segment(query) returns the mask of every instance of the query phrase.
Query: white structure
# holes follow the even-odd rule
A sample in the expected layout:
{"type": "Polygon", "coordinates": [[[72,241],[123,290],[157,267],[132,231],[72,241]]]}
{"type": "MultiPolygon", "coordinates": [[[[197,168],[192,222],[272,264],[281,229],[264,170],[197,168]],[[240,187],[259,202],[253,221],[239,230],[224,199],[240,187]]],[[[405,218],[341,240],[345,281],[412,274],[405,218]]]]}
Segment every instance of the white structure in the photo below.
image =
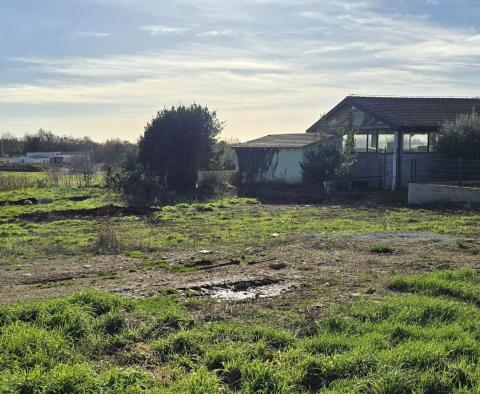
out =
{"type": "Polygon", "coordinates": [[[26,155],[24,156],[19,156],[13,157],[8,159],[8,164],[20,165],[24,164],[28,165],[33,164],[50,164],[51,160],[50,158],[46,157],[30,157],[26,155]]]}
{"type": "Polygon", "coordinates": [[[72,164],[85,162],[90,160],[90,155],[86,152],[69,152],[65,153],[59,152],[29,152],[24,155],[13,157],[8,159],[9,164],[19,165],[42,164],[46,165],[49,164],[72,164]]]}
{"type": "Polygon", "coordinates": [[[304,133],[300,134],[285,134],[269,135],[258,139],[234,146],[236,157],[236,169],[242,176],[242,181],[248,183],[276,183],[297,184],[302,182],[302,169],[301,164],[304,160],[305,156],[308,152],[316,151],[319,145],[332,137],[327,135],[320,137],[313,133],[304,133]]]}
{"type": "Polygon", "coordinates": [[[61,155],[61,152],[28,152],[24,155],[27,157],[32,158],[41,158],[52,159],[56,157],[61,155]]]}
{"type": "Polygon", "coordinates": [[[480,204],[480,188],[464,187],[452,186],[446,185],[426,184],[410,183],[408,190],[408,203],[414,205],[438,203],[453,203],[480,204]]]}

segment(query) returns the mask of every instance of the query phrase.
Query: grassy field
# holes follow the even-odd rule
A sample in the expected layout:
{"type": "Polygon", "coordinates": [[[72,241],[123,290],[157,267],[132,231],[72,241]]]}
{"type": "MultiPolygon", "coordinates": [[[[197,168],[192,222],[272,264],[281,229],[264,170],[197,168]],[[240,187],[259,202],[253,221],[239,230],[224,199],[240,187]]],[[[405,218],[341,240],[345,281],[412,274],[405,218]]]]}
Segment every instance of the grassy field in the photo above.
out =
{"type": "Polygon", "coordinates": [[[53,171],[49,172],[26,172],[0,171],[0,191],[13,190],[17,190],[32,187],[38,188],[55,187],[76,187],[93,186],[101,184],[103,181],[103,176],[99,174],[95,174],[90,176],[86,176],[82,174],[70,174],[57,172],[53,171]]]}
{"type": "Polygon", "coordinates": [[[0,192],[0,393],[314,393],[467,393],[480,391],[480,314],[478,307],[480,300],[480,218],[477,212],[448,209],[414,209],[397,204],[357,203],[310,205],[263,204],[255,199],[234,197],[210,201],[182,202],[162,207],[127,208],[117,194],[99,186],[93,187],[41,187],[19,188],[0,192]]]}
{"type": "Polygon", "coordinates": [[[374,393],[405,393],[409,392],[442,393],[476,391],[480,386],[480,373],[477,363],[480,353],[479,335],[480,315],[477,306],[480,295],[480,279],[473,271],[444,271],[418,276],[393,277],[386,286],[397,293],[374,301],[360,300],[352,304],[337,305],[322,321],[313,321],[298,314],[284,330],[265,325],[251,326],[235,320],[201,324],[188,318],[190,309],[195,308],[195,300],[178,298],[176,294],[165,294],[140,300],[133,300],[102,293],[84,292],[54,300],[4,307],[0,309],[0,393],[21,392],[77,393],[100,392],[125,393],[146,392],[217,393],[238,391],[248,393],[307,393],[311,392],[374,393]]]}
{"type": "Polygon", "coordinates": [[[327,234],[366,233],[384,231],[426,231],[441,234],[476,236],[480,235],[480,216],[471,212],[453,212],[377,206],[312,206],[264,205],[253,199],[243,198],[231,198],[201,203],[182,203],[155,209],[146,216],[126,213],[116,214],[115,209],[121,207],[122,203],[118,196],[102,188],[29,188],[18,190],[0,192],[0,202],[13,202],[24,199],[36,199],[40,204],[4,205],[0,211],[0,236],[3,242],[0,246],[0,257],[9,260],[48,256],[53,252],[58,255],[96,254],[99,239],[106,225],[111,231],[116,244],[110,245],[117,253],[128,253],[139,251],[151,254],[170,248],[204,247],[211,248],[220,245],[240,249],[250,245],[262,245],[304,234],[327,234]],[[95,211],[106,206],[112,206],[111,210],[103,213],[95,211]]]}

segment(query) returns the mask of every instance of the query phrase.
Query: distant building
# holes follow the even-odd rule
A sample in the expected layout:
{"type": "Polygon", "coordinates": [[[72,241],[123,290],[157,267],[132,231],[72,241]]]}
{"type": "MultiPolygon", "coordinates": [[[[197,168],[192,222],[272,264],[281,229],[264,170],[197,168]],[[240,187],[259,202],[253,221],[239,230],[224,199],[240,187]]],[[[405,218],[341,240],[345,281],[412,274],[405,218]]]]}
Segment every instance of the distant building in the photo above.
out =
{"type": "Polygon", "coordinates": [[[327,142],[327,140],[333,140],[334,135],[325,135],[321,138],[313,133],[301,133],[299,134],[276,134],[263,137],[241,144],[233,146],[236,154],[236,168],[242,173],[244,178],[242,181],[246,183],[277,183],[296,184],[302,182],[302,171],[301,164],[306,154],[309,152],[317,150],[319,145],[327,142]]]}
{"type": "Polygon", "coordinates": [[[27,152],[25,155],[12,157],[8,159],[8,163],[14,165],[23,165],[21,164],[30,165],[34,164],[51,165],[77,165],[91,161],[90,152],[27,152]]]}

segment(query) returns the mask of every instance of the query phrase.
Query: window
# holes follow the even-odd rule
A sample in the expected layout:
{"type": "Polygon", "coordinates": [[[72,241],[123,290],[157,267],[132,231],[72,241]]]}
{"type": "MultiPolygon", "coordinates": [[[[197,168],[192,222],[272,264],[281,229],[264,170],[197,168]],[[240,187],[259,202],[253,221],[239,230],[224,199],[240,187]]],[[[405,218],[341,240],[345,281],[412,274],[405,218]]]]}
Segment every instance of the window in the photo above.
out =
{"type": "Polygon", "coordinates": [[[437,142],[439,138],[439,133],[430,133],[429,136],[429,152],[435,152],[436,150],[437,142]]]}
{"type": "MultiPolygon", "coordinates": [[[[354,138],[355,146],[355,151],[365,153],[365,152],[376,153],[392,153],[394,150],[394,134],[372,132],[367,134],[355,134],[354,138]]],[[[344,147],[347,139],[346,134],[343,137],[343,145],[344,147]]]]}
{"type": "Polygon", "coordinates": [[[367,152],[367,135],[365,134],[355,134],[354,138],[355,146],[355,151],[358,152],[367,152]]]}
{"type": "Polygon", "coordinates": [[[378,136],[378,145],[377,143],[379,153],[393,153],[394,151],[394,135],[392,134],[379,133],[378,136]]]}
{"type": "Polygon", "coordinates": [[[375,133],[370,133],[372,134],[368,134],[368,138],[367,151],[370,152],[376,152],[377,150],[377,134],[375,133]]]}
{"type": "Polygon", "coordinates": [[[352,126],[355,128],[359,127],[363,124],[365,117],[365,113],[361,111],[357,110],[353,110],[352,113],[352,126]]]}
{"type": "Polygon", "coordinates": [[[409,153],[417,153],[428,152],[428,133],[405,133],[403,136],[403,151],[409,153]]]}

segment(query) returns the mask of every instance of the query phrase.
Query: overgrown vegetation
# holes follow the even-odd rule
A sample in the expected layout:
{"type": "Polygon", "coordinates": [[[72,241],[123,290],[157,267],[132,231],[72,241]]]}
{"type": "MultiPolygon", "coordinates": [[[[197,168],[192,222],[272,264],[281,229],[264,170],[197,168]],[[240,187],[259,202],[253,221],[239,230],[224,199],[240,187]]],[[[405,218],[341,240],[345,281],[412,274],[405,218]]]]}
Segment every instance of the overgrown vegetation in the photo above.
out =
{"type": "Polygon", "coordinates": [[[302,180],[305,186],[311,188],[323,189],[323,183],[328,180],[333,180],[342,161],[342,154],[337,146],[328,143],[324,144],[319,144],[317,151],[310,151],[305,154],[304,160],[301,164],[302,172],[302,180]]]}
{"type": "Polygon", "coordinates": [[[386,243],[375,243],[370,246],[370,250],[372,253],[383,254],[392,254],[395,250],[393,246],[386,243]]]}
{"type": "Polygon", "coordinates": [[[135,301],[108,294],[85,292],[53,300],[0,307],[0,393],[50,392],[89,393],[212,393],[231,392],[260,393],[344,393],[426,393],[475,392],[480,386],[480,375],[477,363],[480,356],[480,312],[477,306],[480,295],[480,278],[472,270],[455,271],[439,271],[431,274],[394,277],[387,285],[391,290],[407,294],[396,294],[372,301],[367,299],[337,306],[323,319],[314,323],[306,316],[299,315],[295,324],[310,329],[296,330],[292,327],[274,328],[268,325],[246,325],[239,321],[205,323],[190,320],[183,301],[171,293],[135,301]]]}
{"type": "Polygon", "coordinates": [[[211,168],[215,156],[213,149],[217,135],[221,132],[223,125],[218,119],[215,111],[211,112],[207,107],[194,104],[188,107],[182,105],[158,112],[155,118],[146,125],[144,134],[139,141],[139,151],[138,160],[143,166],[146,172],[159,177],[163,185],[167,189],[178,191],[192,191],[195,187],[198,170],[211,168]]]}
{"type": "Polygon", "coordinates": [[[85,174],[79,173],[73,174],[54,172],[56,171],[42,172],[0,172],[0,191],[15,190],[33,188],[51,188],[55,187],[72,188],[82,188],[103,185],[103,177],[99,174],[85,174]]]}
{"type": "Polygon", "coordinates": [[[325,181],[335,181],[336,186],[341,190],[351,189],[349,184],[354,176],[354,171],[357,158],[355,147],[354,132],[347,134],[342,147],[329,143],[324,143],[319,145],[316,151],[311,151],[306,153],[304,160],[301,164],[303,182],[306,187],[311,188],[323,189],[325,181]]]}
{"type": "Polygon", "coordinates": [[[458,115],[456,119],[452,121],[447,121],[443,122],[436,140],[433,147],[441,154],[446,157],[454,159],[460,158],[470,160],[476,160],[480,159],[480,115],[475,111],[469,114],[464,114],[458,115]]]}
{"type": "Polygon", "coordinates": [[[473,212],[457,212],[425,210],[396,207],[365,206],[362,210],[355,206],[308,206],[265,205],[252,198],[229,198],[200,202],[188,201],[151,209],[123,210],[123,203],[117,194],[101,188],[36,188],[0,192],[0,257],[10,261],[20,258],[34,259],[53,255],[88,255],[93,253],[124,254],[130,251],[140,251],[152,255],[166,248],[172,249],[198,247],[209,249],[224,246],[240,251],[247,246],[267,245],[304,234],[312,235],[326,233],[331,237],[340,237],[344,234],[402,230],[425,231],[442,234],[465,235],[478,235],[480,231],[480,217],[473,212]],[[109,229],[116,234],[115,248],[97,248],[104,224],[107,220],[109,229]]]}
{"type": "Polygon", "coordinates": [[[274,174],[278,165],[278,160],[279,148],[272,148],[270,149],[238,149],[237,154],[238,166],[240,170],[240,177],[243,183],[248,184],[253,184],[259,182],[266,182],[268,178],[269,174],[274,174]]]}

